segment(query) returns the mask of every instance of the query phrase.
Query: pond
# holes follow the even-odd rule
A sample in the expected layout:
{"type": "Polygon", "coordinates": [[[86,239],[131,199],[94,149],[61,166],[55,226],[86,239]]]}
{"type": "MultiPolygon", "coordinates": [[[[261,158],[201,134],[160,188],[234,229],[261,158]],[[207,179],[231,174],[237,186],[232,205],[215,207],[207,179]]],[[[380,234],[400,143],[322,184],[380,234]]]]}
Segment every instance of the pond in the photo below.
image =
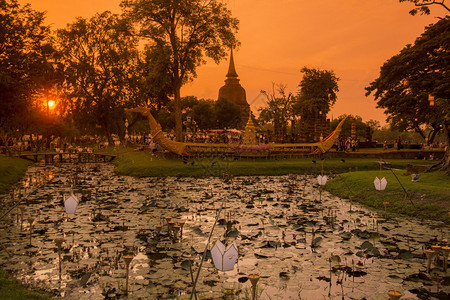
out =
{"type": "Polygon", "coordinates": [[[67,299],[110,299],[125,298],[126,289],[130,299],[180,298],[188,300],[211,230],[217,220],[208,249],[218,240],[229,246],[235,240],[240,257],[231,271],[220,271],[214,267],[209,250],[201,269],[196,288],[199,299],[251,299],[252,285],[248,279],[249,274],[259,274],[256,291],[257,299],[387,299],[388,290],[397,290],[403,295],[402,299],[448,299],[450,291],[448,273],[443,272],[443,250],[436,250],[440,255],[431,259],[428,273],[425,250],[433,245],[444,245],[449,235],[449,226],[445,224],[381,215],[320,190],[315,177],[298,175],[282,176],[236,177],[229,181],[219,178],[138,178],[116,175],[109,164],[65,164],[57,166],[34,165],[30,167],[17,192],[28,196],[22,201],[23,209],[16,208],[0,222],[0,266],[28,285],[35,286],[67,299]],[[80,199],[75,214],[66,214],[63,201],[72,191],[80,199]],[[131,254],[127,286],[127,265],[123,258],[131,254]],[[58,237],[64,239],[59,252],[55,241],[58,237]],[[29,217],[34,218],[30,234],[29,217]],[[61,273],[59,269],[59,253],[61,258],[61,273]]]}

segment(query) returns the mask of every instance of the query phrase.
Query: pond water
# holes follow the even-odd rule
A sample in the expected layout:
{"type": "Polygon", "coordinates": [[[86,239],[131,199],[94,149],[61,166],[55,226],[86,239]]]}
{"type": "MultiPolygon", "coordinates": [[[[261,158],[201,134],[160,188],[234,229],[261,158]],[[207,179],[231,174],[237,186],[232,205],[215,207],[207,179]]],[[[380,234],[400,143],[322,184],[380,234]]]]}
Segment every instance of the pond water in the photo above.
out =
{"type": "Polygon", "coordinates": [[[0,222],[0,267],[12,272],[23,283],[41,288],[68,299],[108,299],[125,298],[126,282],[126,264],[122,255],[127,254],[134,256],[129,266],[128,299],[178,298],[188,299],[192,290],[192,280],[189,265],[192,261],[192,272],[195,279],[208,238],[219,211],[218,221],[212,234],[209,249],[220,239],[226,246],[235,241],[240,255],[232,271],[220,271],[215,268],[209,255],[202,266],[196,289],[199,299],[251,299],[252,287],[247,275],[260,274],[256,292],[258,299],[387,299],[388,290],[397,290],[403,294],[402,299],[448,299],[450,290],[448,273],[443,272],[442,250],[437,261],[433,260],[428,273],[424,250],[434,244],[444,244],[449,235],[449,224],[444,224],[384,216],[321,191],[315,177],[294,175],[282,176],[237,177],[228,182],[220,178],[136,178],[116,175],[109,164],[66,164],[57,166],[33,165],[28,171],[17,193],[28,195],[23,202],[23,223],[20,209],[16,208],[0,222]],[[73,191],[80,200],[75,214],[65,214],[63,199],[73,191]],[[176,224],[183,220],[182,238],[173,239],[166,217],[176,224]],[[59,272],[57,238],[64,238],[61,248],[61,273],[59,272]],[[34,218],[31,234],[31,246],[29,216],[34,218]],[[161,232],[157,233],[157,225],[162,225],[161,232]]]}

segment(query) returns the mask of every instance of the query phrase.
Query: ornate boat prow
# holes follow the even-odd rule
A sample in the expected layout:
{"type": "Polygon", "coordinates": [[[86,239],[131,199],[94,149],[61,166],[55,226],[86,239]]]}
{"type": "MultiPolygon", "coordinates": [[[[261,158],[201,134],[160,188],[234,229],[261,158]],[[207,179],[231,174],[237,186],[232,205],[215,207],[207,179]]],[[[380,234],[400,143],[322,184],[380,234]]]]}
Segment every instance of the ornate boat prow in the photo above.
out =
{"type": "Polygon", "coordinates": [[[342,130],[343,125],[345,121],[348,117],[348,115],[347,114],[340,122],[333,132],[328,136],[321,141],[317,143],[317,147],[313,152],[313,154],[321,154],[326,152],[330,150],[335,143],[339,136],[342,130]]]}
{"type": "Polygon", "coordinates": [[[165,149],[182,156],[191,156],[186,150],[186,144],[184,143],[173,141],[164,136],[161,126],[155,119],[151,113],[149,108],[141,107],[126,109],[125,112],[132,112],[139,113],[144,116],[148,117],[150,127],[153,140],[165,149]]]}

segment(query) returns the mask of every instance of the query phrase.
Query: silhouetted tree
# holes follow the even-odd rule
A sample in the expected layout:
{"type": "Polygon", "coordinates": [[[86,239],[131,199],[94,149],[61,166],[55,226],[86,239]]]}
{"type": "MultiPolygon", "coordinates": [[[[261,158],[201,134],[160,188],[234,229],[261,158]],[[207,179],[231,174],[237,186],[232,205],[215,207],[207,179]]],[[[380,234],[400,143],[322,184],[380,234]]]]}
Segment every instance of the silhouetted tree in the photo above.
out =
{"type": "Polygon", "coordinates": [[[276,139],[277,140],[282,141],[286,139],[287,134],[287,130],[288,122],[293,120],[293,106],[296,100],[292,93],[286,93],[286,86],[281,84],[280,84],[275,91],[275,84],[273,84],[271,92],[265,91],[260,92],[265,96],[266,100],[266,106],[259,109],[260,113],[258,120],[261,124],[269,123],[273,123],[276,139]]]}
{"type": "Polygon", "coordinates": [[[399,0],[399,2],[409,2],[413,3],[417,7],[408,12],[412,15],[416,15],[418,13],[429,15],[431,11],[430,12],[430,7],[433,6],[439,6],[450,12],[450,8],[445,4],[445,0],[399,0]]]}
{"type": "Polygon", "coordinates": [[[146,45],[143,54],[143,60],[140,64],[142,79],[139,84],[140,84],[139,90],[143,98],[147,99],[147,106],[154,108],[157,111],[167,106],[170,101],[170,96],[173,96],[173,93],[169,71],[167,67],[170,55],[170,51],[166,48],[158,45],[146,45]]]}
{"type": "Polygon", "coordinates": [[[39,113],[45,110],[44,102],[32,104],[36,94],[48,84],[53,76],[53,70],[49,59],[53,54],[53,48],[51,44],[49,27],[43,25],[45,13],[33,10],[29,5],[22,6],[15,0],[2,0],[0,4],[0,129],[5,133],[27,128],[37,124],[35,119],[39,113]]]}
{"type": "MultiPolygon", "coordinates": [[[[430,142],[432,142],[437,132],[443,129],[447,134],[447,144],[450,139],[449,133],[450,117],[449,101],[450,97],[450,34],[450,17],[447,16],[436,23],[426,28],[425,32],[415,41],[414,45],[408,45],[398,54],[389,59],[381,68],[379,77],[366,88],[368,95],[373,93],[379,107],[384,108],[390,123],[401,130],[413,129],[430,142]],[[424,126],[432,127],[430,133],[426,137],[423,131],[424,126]]],[[[448,168],[450,160],[448,150],[445,159],[445,168],[448,168]]]]}
{"type": "Polygon", "coordinates": [[[309,68],[305,67],[300,71],[304,74],[299,86],[299,90],[294,108],[295,113],[301,115],[302,118],[306,120],[315,118],[321,113],[326,115],[337,100],[337,93],[339,90],[338,84],[339,78],[331,71],[309,68]]]}
{"type": "Polygon", "coordinates": [[[217,127],[221,129],[228,128],[234,128],[241,122],[240,115],[240,107],[236,104],[224,98],[219,98],[214,104],[214,114],[216,122],[217,127]]]}
{"type": "Polygon", "coordinates": [[[214,109],[214,101],[210,100],[205,100],[203,99],[198,101],[199,102],[192,107],[191,115],[193,119],[197,124],[198,128],[202,130],[215,128],[216,124],[214,109]]]}
{"type": "Polygon", "coordinates": [[[448,109],[444,106],[450,97],[450,51],[449,47],[450,39],[450,17],[446,17],[430,27],[415,41],[414,45],[408,45],[398,54],[389,59],[381,68],[379,77],[366,88],[368,95],[373,93],[379,107],[384,109],[389,123],[400,130],[414,130],[431,143],[438,131],[442,129],[448,109]],[[424,132],[424,126],[431,127],[431,131],[427,138],[424,132]],[[434,101],[430,102],[429,97],[435,97],[434,101]]]}
{"type": "Polygon", "coordinates": [[[177,140],[182,142],[182,119],[181,96],[180,92],[182,85],[196,76],[196,70],[199,65],[203,64],[205,55],[218,62],[226,55],[225,50],[231,46],[236,45],[235,33],[238,28],[238,20],[231,17],[231,13],[221,1],[215,0],[125,0],[121,3],[126,15],[139,26],[139,32],[140,36],[149,40],[152,47],[162,56],[160,62],[166,61],[166,71],[170,77],[175,106],[175,119],[177,140]]]}
{"type": "Polygon", "coordinates": [[[132,104],[131,106],[140,105],[139,100],[132,97],[139,94],[132,90],[137,88],[138,64],[138,53],[136,49],[137,41],[132,34],[130,25],[117,15],[109,12],[105,12],[94,15],[90,20],[79,18],[73,23],[68,25],[66,29],[57,30],[57,39],[65,76],[64,87],[69,108],[78,127],[82,130],[95,128],[100,124],[102,133],[112,142],[111,133],[124,133],[124,119],[123,107],[132,104]]]}
{"type": "MultiPolygon", "coordinates": [[[[351,133],[352,123],[355,122],[356,128],[356,136],[359,138],[365,138],[366,134],[366,127],[370,125],[362,121],[362,117],[357,115],[349,115],[349,118],[344,122],[340,136],[345,138],[350,137],[351,137],[351,133]]],[[[330,123],[331,130],[334,130],[342,119],[346,117],[347,115],[343,114],[336,118],[332,121],[330,123]]]]}

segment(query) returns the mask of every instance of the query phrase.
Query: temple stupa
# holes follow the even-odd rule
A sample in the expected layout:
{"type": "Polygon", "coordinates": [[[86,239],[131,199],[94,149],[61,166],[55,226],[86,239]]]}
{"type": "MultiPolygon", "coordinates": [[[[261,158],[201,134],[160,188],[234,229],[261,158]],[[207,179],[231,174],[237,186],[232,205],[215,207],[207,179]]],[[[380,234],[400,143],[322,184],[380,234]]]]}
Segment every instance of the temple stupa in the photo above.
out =
{"type": "Polygon", "coordinates": [[[228,72],[226,75],[225,85],[220,88],[218,98],[224,98],[238,105],[241,111],[240,116],[241,120],[238,125],[236,129],[243,129],[247,123],[248,117],[249,117],[250,107],[246,99],[246,93],[244,89],[239,82],[238,75],[235,68],[233,55],[233,51],[231,49],[228,72]]]}
{"type": "Polygon", "coordinates": [[[246,125],[245,130],[243,136],[243,144],[248,145],[257,145],[258,143],[256,139],[256,130],[255,126],[251,117],[251,112],[249,112],[248,121],[246,125]]]}

